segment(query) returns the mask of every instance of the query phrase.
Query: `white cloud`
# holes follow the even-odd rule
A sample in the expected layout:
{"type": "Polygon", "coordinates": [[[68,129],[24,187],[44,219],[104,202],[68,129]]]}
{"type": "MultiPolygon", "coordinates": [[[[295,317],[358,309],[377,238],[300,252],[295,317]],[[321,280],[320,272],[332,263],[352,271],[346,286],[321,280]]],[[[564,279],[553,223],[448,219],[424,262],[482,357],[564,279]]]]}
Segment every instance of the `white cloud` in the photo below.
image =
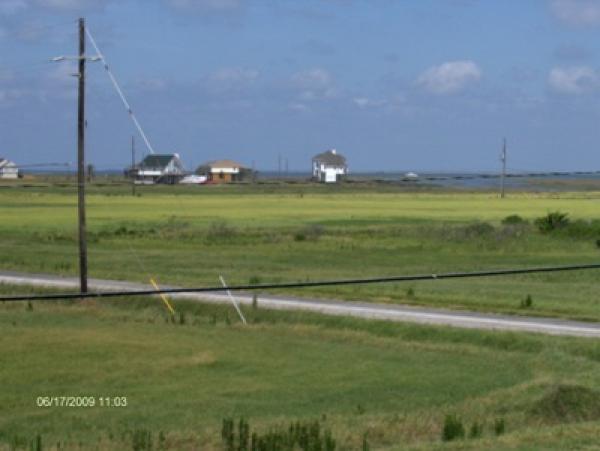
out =
{"type": "Polygon", "coordinates": [[[595,26],[600,25],[600,0],[553,0],[551,4],[551,10],[557,19],[565,23],[576,26],[595,26]]]}
{"type": "Polygon", "coordinates": [[[310,110],[310,108],[306,105],[302,103],[292,103],[288,105],[288,108],[293,111],[302,113],[311,111],[310,110]]]}
{"type": "Polygon", "coordinates": [[[318,68],[311,69],[296,73],[292,77],[292,82],[298,86],[306,88],[320,88],[329,86],[332,82],[332,77],[330,73],[324,69],[318,68]]]}
{"type": "Polygon", "coordinates": [[[26,9],[28,5],[25,0],[0,0],[0,15],[9,15],[14,14],[22,10],[26,9]]]}
{"type": "Polygon", "coordinates": [[[559,67],[554,68],[549,72],[548,81],[549,85],[554,91],[569,94],[579,94],[593,90],[600,86],[600,75],[593,69],[586,66],[578,66],[576,67],[563,68],[559,67]]]}
{"type": "Polygon", "coordinates": [[[325,98],[335,98],[338,94],[338,90],[336,89],[333,77],[327,70],[320,68],[314,68],[293,74],[291,78],[291,82],[294,87],[299,90],[299,97],[304,101],[312,101],[325,98]]]}
{"type": "Polygon", "coordinates": [[[480,80],[482,75],[482,71],[475,62],[468,60],[462,61],[454,61],[446,62],[438,66],[435,66],[428,69],[418,77],[417,83],[429,91],[436,94],[450,94],[455,93],[463,89],[469,84],[480,80]]]}
{"type": "Polygon", "coordinates": [[[69,11],[87,9],[103,9],[109,2],[115,0],[0,0],[0,15],[11,15],[29,9],[36,7],[41,7],[47,9],[69,11]]]}
{"type": "Polygon", "coordinates": [[[385,100],[375,100],[370,98],[364,97],[356,97],[352,99],[352,100],[355,105],[362,109],[369,108],[375,108],[385,106],[389,103],[385,100]]]}
{"type": "Polygon", "coordinates": [[[209,77],[211,81],[221,83],[234,84],[247,83],[255,81],[259,76],[259,71],[254,69],[234,68],[221,68],[212,73],[209,77]]]}
{"type": "Polygon", "coordinates": [[[241,0],[167,0],[167,4],[177,9],[194,9],[212,11],[218,12],[219,11],[223,12],[235,10],[242,6],[241,0]]]}

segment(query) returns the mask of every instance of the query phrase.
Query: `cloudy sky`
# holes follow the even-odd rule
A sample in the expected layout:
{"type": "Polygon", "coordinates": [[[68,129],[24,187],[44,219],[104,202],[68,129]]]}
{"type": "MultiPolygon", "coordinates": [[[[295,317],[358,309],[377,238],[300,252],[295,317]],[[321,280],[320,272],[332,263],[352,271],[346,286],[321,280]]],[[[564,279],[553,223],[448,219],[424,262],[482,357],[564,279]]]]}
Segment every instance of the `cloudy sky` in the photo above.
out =
{"type": "MultiPolygon", "coordinates": [[[[264,170],[276,168],[279,154],[288,159],[290,169],[307,170],[312,155],[331,147],[346,155],[353,171],[394,170],[496,170],[503,136],[509,143],[509,167],[514,170],[600,170],[600,0],[65,0],[0,0],[0,154],[22,163],[75,161],[76,85],[73,63],[50,63],[48,58],[77,53],[76,19],[83,14],[154,147],[162,153],[179,152],[189,167],[216,158],[232,158],[264,170]]],[[[88,159],[99,168],[121,168],[130,162],[130,136],[136,131],[100,64],[88,64],[88,159]]],[[[138,137],[138,152],[145,150],[138,137]]]]}

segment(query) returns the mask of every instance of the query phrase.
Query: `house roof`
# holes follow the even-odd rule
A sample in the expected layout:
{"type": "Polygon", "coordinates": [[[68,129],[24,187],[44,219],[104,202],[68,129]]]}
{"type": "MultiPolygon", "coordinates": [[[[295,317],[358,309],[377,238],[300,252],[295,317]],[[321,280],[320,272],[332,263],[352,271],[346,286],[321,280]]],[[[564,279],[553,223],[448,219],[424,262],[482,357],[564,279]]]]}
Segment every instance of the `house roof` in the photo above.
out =
{"type": "Polygon", "coordinates": [[[15,165],[13,162],[4,158],[0,157],[0,167],[14,167],[15,165]]]}
{"type": "Polygon", "coordinates": [[[213,168],[241,168],[245,167],[241,164],[232,160],[226,159],[222,159],[220,160],[209,161],[203,165],[202,166],[213,168]]]}
{"type": "Polygon", "coordinates": [[[339,154],[334,150],[329,150],[322,153],[318,154],[313,157],[313,160],[329,165],[338,166],[346,166],[346,159],[343,155],[339,154]]]}
{"type": "Polygon", "coordinates": [[[152,168],[164,168],[170,163],[173,158],[177,158],[175,154],[152,154],[154,155],[149,155],[144,158],[140,165],[141,167],[152,168]]]}

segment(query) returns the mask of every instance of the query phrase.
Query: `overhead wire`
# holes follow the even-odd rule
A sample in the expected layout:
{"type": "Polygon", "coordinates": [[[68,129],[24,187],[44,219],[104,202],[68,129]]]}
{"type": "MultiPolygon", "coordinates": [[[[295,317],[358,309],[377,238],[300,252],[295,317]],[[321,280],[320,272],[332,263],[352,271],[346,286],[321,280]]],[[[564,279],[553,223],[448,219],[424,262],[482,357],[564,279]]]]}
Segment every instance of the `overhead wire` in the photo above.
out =
{"type": "Polygon", "coordinates": [[[0,302],[57,300],[101,298],[108,298],[130,296],[142,296],[166,294],[223,292],[232,291],[248,291],[335,286],[387,283],[414,281],[432,281],[448,279],[488,277],[540,273],[600,269],[600,263],[593,264],[577,264],[571,265],[505,269],[468,272],[458,272],[433,274],[405,275],[385,277],[327,280],[308,282],[292,282],[265,284],[247,284],[241,285],[188,288],[165,288],[158,290],[128,290],[100,291],[81,293],[59,293],[28,295],[22,295],[0,296],[0,302]]]}
{"type": "Polygon", "coordinates": [[[149,140],[136,117],[120,86],[110,68],[104,56],[99,48],[88,27],[86,27],[85,32],[93,46],[105,69],[113,85],[126,109],[133,122],[144,141],[151,154],[156,154],[149,140]]]}

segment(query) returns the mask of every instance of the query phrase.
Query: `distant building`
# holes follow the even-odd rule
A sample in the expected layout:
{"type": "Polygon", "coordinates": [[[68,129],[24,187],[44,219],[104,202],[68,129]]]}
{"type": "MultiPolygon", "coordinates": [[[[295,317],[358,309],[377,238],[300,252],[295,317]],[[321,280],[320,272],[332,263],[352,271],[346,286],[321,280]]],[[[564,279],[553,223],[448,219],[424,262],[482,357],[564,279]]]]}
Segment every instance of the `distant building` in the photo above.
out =
{"type": "Polygon", "coordinates": [[[15,163],[9,160],[0,157],[0,179],[17,179],[19,176],[19,170],[15,163]]]}
{"type": "Polygon", "coordinates": [[[209,183],[225,183],[241,181],[253,172],[251,170],[243,166],[243,165],[232,160],[225,159],[223,160],[217,160],[208,162],[198,167],[195,174],[202,176],[206,176],[209,183]]]}
{"type": "Polygon", "coordinates": [[[345,157],[337,152],[334,148],[312,157],[312,166],[313,178],[321,182],[330,183],[334,183],[339,181],[347,174],[348,170],[345,157]]]}
{"type": "Polygon", "coordinates": [[[145,184],[163,183],[168,184],[173,184],[179,182],[185,175],[185,170],[179,155],[175,154],[154,154],[146,156],[142,162],[134,167],[129,171],[129,175],[135,179],[136,183],[145,184]]]}

